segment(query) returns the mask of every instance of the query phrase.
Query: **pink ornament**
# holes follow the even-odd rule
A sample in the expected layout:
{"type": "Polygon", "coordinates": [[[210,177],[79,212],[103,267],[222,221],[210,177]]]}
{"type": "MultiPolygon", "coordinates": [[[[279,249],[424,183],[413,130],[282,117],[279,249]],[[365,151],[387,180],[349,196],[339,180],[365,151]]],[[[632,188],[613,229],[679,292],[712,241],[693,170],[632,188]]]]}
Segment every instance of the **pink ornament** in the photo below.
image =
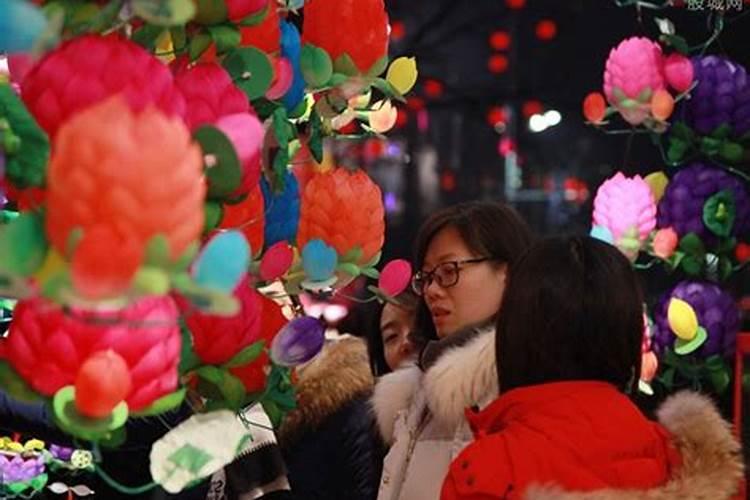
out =
{"type": "Polygon", "coordinates": [[[681,93],[687,91],[690,87],[694,79],[694,69],[690,59],[679,53],[672,53],[664,59],[664,73],[667,83],[676,91],[681,93]]]}
{"type": "Polygon", "coordinates": [[[642,361],[640,379],[641,380],[647,383],[651,382],[655,376],[657,372],[658,368],[658,360],[656,356],[652,350],[642,355],[642,361]]]}
{"type": "Polygon", "coordinates": [[[665,88],[661,47],[657,43],[649,39],[640,37],[631,37],[621,42],[617,47],[612,49],[606,63],[604,75],[604,91],[608,101],[616,107],[625,120],[634,125],[640,124],[649,114],[649,105],[652,94],[656,91],[665,88]]]}
{"type": "Polygon", "coordinates": [[[273,245],[265,252],[261,261],[259,273],[261,278],[265,281],[271,281],[281,277],[288,271],[292,264],[294,256],[291,246],[284,240],[273,245]]]}
{"type": "Polygon", "coordinates": [[[677,248],[679,237],[675,230],[671,227],[657,230],[652,243],[653,249],[653,253],[657,256],[663,259],[667,259],[673,255],[676,248],[677,248]]]}
{"type": "Polygon", "coordinates": [[[388,262],[381,272],[378,283],[378,287],[389,296],[394,297],[403,292],[409,284],[412,273],[412,269],[409,262],[403,259],[399,259],[388,262]]]}
{"type": "Polygon", "coordinates": [[[608,228],[613,237],[616,246],[623,237],[632,235],[637,238],[640,243],[644,242],[656,224],[656,213],[657,209],[652,192],[648,184],[639,175],[629,179],[619,172],[599,186],[594,202],[593,225],[608,228]]]}
{"type": "Polygon", "coordinates": [[[234,85],[230,76],[223,67],[216,63],[200,63],[188,69],[178,70],[175,76],[175,83],[184,96],[187,104],[185,122],[191,130],[201,125],[214,123],[220,118],[230,114],[251,112],[251,108],[246,95],[239,88],[234,85]]]}
{"type": "Polygon", "coordinates": [[[94,353],[111,349],[126,361],[133,385],[126,398],[130,411],[142,410],[159,398],[175,391],[178,384],[178,367],[181,348],[181,337],[178,322],[178,310],[170,297],[147,297],[121,310],[87,310],[75,308],[69,311],[43,299],[22,300],[16,307],[8,338],[0,341],[0,350],[18,374],[36,391],[45,396],[51,396],[62,387],[74,384],[80,367],[94,353]]]}
{"type": "Polygon", "coordinates": [[[265,132],[262,124],[255,114],[248,113],[241,113],[224,116],[214,124],[219,129],[229,138],[233,145],[240,161],[242,170],[242,176],[240,184],[230,196],[234,197],[241,196],[248,193],[259,183],[261,171],[261,150],[265,132]]]}

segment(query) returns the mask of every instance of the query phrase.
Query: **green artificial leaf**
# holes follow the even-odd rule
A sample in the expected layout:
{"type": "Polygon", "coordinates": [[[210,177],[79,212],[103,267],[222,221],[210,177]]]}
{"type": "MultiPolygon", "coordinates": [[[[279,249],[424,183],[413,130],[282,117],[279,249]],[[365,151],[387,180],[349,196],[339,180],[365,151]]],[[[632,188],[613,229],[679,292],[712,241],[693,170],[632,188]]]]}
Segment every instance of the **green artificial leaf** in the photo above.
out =
{"type": "Polygon", "coordinates": [[[273,169],[276,179],[275,185],[282,185],[287,172],[289,161],[289,156],[287,148],[279,148],[276,152],[273,162],[273,169]]]}
{"type": "Polygon", "coordinates": [[[6,175],[13,185],[20,189],[44,186],[47,166],[50,154],[50,147],[49,140],[46,134],[38,125],[35,120],[12,89],[9,84],[0,84],[0,139],[12,136],[16,145],[16,150],[12,152],[5,145],[6,165],[6,175]]]}
{"type": "Polygon", "coordinates": [[[670,131],[670,135],[676,138],[681,139],[687,142],[691,142],[694,138],[694,133],[690,127],[683,121],[677,121],[671,126],[670,131]]]}
{"type": "Polygon", "coordinates": [[[35,403],[41,400],[41,396],[32,389],[6,361],[0,361],[0,385],[5,393],[18,400],[24,402],[35,403]]]}
{"type": "Polygon", "coordinates": [[[193,342],[192,335],[184,320],[180,320],[181,346],[180,363],[178,368],[178,372],[183,375],[195,369],[201,365],[201,361],[196,354],[193,348],[193,342]]]}
{"type": "Polygon", "coordinates": [[[34,212],[23,212],[16,218],[6,225],[0,226],[0,269],[22,276],[30,276],[42,266],[46,257],[48,249],[48,244],[46,240],[42,215],[34,212]]]}
{"type": "Polygon", "coordinates": [[[740,144],[730,141],[726,141],[721,144],[719,151],[719,155],[724,159],[732,163],[736,163],[742,160],[744,153],[744,148],[740,144]]]}
{"type": "Polygon", "coordinates": [[[325,50],[308,43],[302,45],[300,56],[300,67],[304,79],[308,86],[314,89],[325,86],[333,74],[333,64],[329,55],[325,50]]]}
{"type": "Polygon", "coordinates": [[[653,93],[652,89],[649,87],[647,87],[642,90],[641,91],[635,99],[641,103],[645,103],[649,102],[653,93]]]}
{"type": "Polygon", "coordinates": [[[205,125],[200,127],[193,132],[194,139],[200,144],[204,157],[210,155],[214,160],[214,165],[207,165],[206,174],[208,181],[208,194],[209,198],[221,200],[225,198],[235,191],[240,184],[242,176],[242,172],[240,162],[231,140],[219,129],[210,125],[205,125]]]}
{"type": "Polygon", "coordinates": [[[362,268],[360,273],[372,279],[377,279],[381,276],[379,272],[376,268],[372,267],[368,267],[366,268],[362,268]]]}
{"type": "Polygon", "coordinates": [[[679,355],[687,355],[699,349],[706,341],[708,336],[706,331],[703,327],[699,326],[694,338],[690,340],[684,340],[678,337],[675,341],[674,348],[675,353],[679,355]]]}
{"type": "Polygon", "coordinates": [[[274,111],[278,108],[283,106],[283,103],[276,101],[272,101],[262,97],[257,99],[252,102],[253,108],[262,121],[273,115],[274,111]]]}
{"type": "Polygon", "coordinates": [[[660,34],[660,40],[666,44],[673,47],[677,51],[684,55],[689,55],[689,46],[684,38],[680,36],[672,34],[660,34]]]}
{"type": "Polygon", "coordinates": [[[718,236],[727,238],[729,237],[735,221],[736,213],[735,201],[733,193],[728,190],[722,190],[709,198],[704,204],[702,218],[703,222],[708,229],[718,236]]]}
{"type": "Polygon", "coordinates": [[[667,158],[671,164],[676,164],[681,163],[689,149],[689,143],[683,140],[673,137],[669,137],[669,144],[667,152],[667,158]]]}
{"type": "Polygon", "coordinates": [[[273,79],[273,69],[268,57],[263,51],[253,47],[243,47],[230,50],[222,63],[223,67],[229,72],[235,84],[243,90],[250,100],[254,100],[263,96],[269,88],[273,79]]]}
{"type": "Polygon", "coordinates": [[[716,254],[731,254],[734,250],[737,243],[737,238],[724,238],[719,241],[716,247],[716,254]]]}
{"type": "Polygon", "coordinates": [[[197,12],[193,18],[194,22],[201,25],[211,25],[220,23],[226,21],[228,16],[228,12],[226,2],[223,0],[193,0],[196,5],[197,12]]]}
{"type": "Polygon", "coordinates": [[[185,27],[181,25],[179,26],[172,26],[169,30],[173,45],[175,51],[181,51],[186,47],[187,43],[187,33],[185,27]]]}
{"type": "Polygon", "coordinates": [[[132,416],[139,417],[155,416],[175,409],[181,405],[185,398],[187,392],[185,388],[180,388],[178,390],[159,398],[153,402],[147,407],[137,412],[132,413],[132,416]]]}
{"type": "Polygon", "coordinates": [[[145,24],[133,33],[132,40],[152,53],[154,51],[159,37],[165,28],[161,26],[149,24],[145,24]]]}
{"type": "Polygon", "coordinates": [[[127,439],[127,431],[125,425],[113,431],[100,441],[99,440],[99,445],[104,448],[112,450],[117,449],[125,443],[127,439]]]}
{"type": "Polygon", "coordinates": [[[313,157],[317,163],[322,163],[323,159],[323,151],[322,120],[314,108],[310,115],[310,131],[308,141],[308,147],[313,157]]]}
{"type": "Polygon", "coordinates": [[[730,369],[721,357],[717,355],[712,355],[706,359],[704,365],[707,376],[714,388],[717,394],[722,394],[726,390],[730,383],[730,369]]]}
{"type": "Polygon", "coordinates": [[[65,21],[66,26],[72,31],[77,34],[87,31],[96,33],[104,31],[110,28],[115,23],[124,3],[123,0],[109,1],[104,7],[100,9],[96,5],[80,3],[78,9],[71,9],[70,3],[66,7],[67,18],[65,21]]]}
{"type": "Polygon", "coordinates": [[[327,83],[327,86],[334,87],[339,86],[349,80],[349,76],[341,73],[333,73],[330,79],[327,83]]]}
{"type": "Polygon", "coordinates": [[[352,277],[356,277],[360,275],[360,269],[358,265],[351,263],[345,262],[343,263],[339,263],[336,268],[337,270],[342,272],[352,277]]]}
{"type": "Polygon", "coordinates": [[[335,60],[333,64],[333,68],[336,73],[340,73],[349,76],[356,76],[360,75],[360,70],[356,65],[351,57],[346,53],[344,53],[335,60]]]}
{"type": "Polygon", "coordinates": [[[215,25],[207,28],[216,46],[217,53],[222,54],[238,46],[241,41],[241,35],[239,29],[232,25],[215,25]]]}
{"type": "Polygon", "coordinates": [[[227,405],[234,409],[238,409],[242,404],[245,394],[245,389],[240,379],[229,373],[226,369],[222,369],[209,365],[198,368],[195,372],[198,376],[215,387],[216,390],[220,393],[227,405]]]}
{"type": "Polygon", "coordinates": [[[194,282],[187,273],[181,273],[173,276],[172,281],[173,287],[187,300],[196,308],[206,313],[215,315],[228,317],[236,315],[240,309],[239,301],[234,296],[218,291],[201,287],[194,282]]]}
{"type": "Polygon", "coordinates": [[[685,273],[692,276],[696,276],[700,274],[703,267],[703,260],[697,257],[690,255],[686,255],[682,260],[680,264],[682,268],[685,273]]]}
{"type": "Polygon", "coordinates": [[[729,138],[732,132],[732,126],[727,123],[723,123],[718,126],[709,134],[708,134],[711,138],[716,139],[723,140],[729,138]]]}
{"type": "Polygon", "coordinates": [[[376,77],[381,74],[386,70],[389,60],[388,56],[386,55],[376,60],[367,72],[366,76],[372,77],[376,77]]]}
{"type": "Polygon", "coordinates": [[[32,478],[29,482],[29,484],[34,491],[39,492],[44,488],[48,480],[48,476],[45,472],[32,478]]]}
{"type": "Polygon", "coordinates": [[[212,37],[208,34],[204,33],[201,33],[191,37],[188,48],[188,52],[190,60],[193,61],[197,60],[211,45],[213,41],[212,37]]]}
{"type": "Polygon", "coordinates": [[[714,156],[718,155],[722,144],[722,140],[709,137],[703,137],[700,142],[700,151],[709,156],[714,156]]]}
{"type": "Polygon", "coordinates": [[[273,131],[279,148],[286,148],[290,140],[289,125],[287,117],[286,108],[280,107],[274,110],[272,117],[272,121],[273,131]]]}
{"type": "Polygon", "coordinates": [[[262,353],[264,349],[264,341],[260,340],[243,349],[222,366],[226,368],[234,368],[247,365],[256,360],[262,353]]]}
{"type": "Polygon", "coordinates": [[[722,281],[726,281],[732,274],[734,270],[731,259],[727,257],[720,257],[719,260],[718,265],[719,279],[722,281]]]}
{"type": "Polygon", "coordinates": [[[170,271],[175,272],[182,272],[186,270],[190,265],[194,259],[197,254],[201,244],[197,242],[193,242],[188,245],[184,251],[182,255],[177,258],[172,265],[170,271]]]}
{"type": "Polygon", "coordinates": [[[247,26],[254,26],[259,24],[263,22],[268,14],[270,2],[262,10],[247,17],[240,21],[239,25],[244,27],[247,26]]]}
{"type": "Polygon", "coordinates": [[[134,14],[142,18],[152,24],[164,26],[171,26],[184,24],[191,20],[196,13],[196,6],[192,0],[131,0],[130,4],[134,14]]]}
{"type": "Polygon", "coordinates": [[[284,413],[278,406],[274,401],[264,398],[261,402],[264,410],[268,416],[273,426],[276,430],[280,426],[283,420],[284,413]]]}
{"type": "Polygon", "coordinates": [[[144,263],[146,266],[161,267],[166,267],[170,261],[170,253],[169,242],[165,235],[161,234],[157,234],[148,240],[145,250],[145,259],[144,263]]]}
{"type": "Polygon", "coordinates": [[[76,437],[90,441],[98,441],[108,438],[111,432],[123,426],[128,419],[128,410],[126,402],[122,402],[115,407],[109,416],[98,419],[88,418],[78,413],[75,404],[75,388],[71,386],[66,386],[57,391],[53,399],[53,414],[58,425],[62,430],[76,437]]]}
{"type": "Polygon", "coordinates": [[[705,247],[699,236],[696,234],[691,232],[682,237],[679,243],[679,249],[686,254],[702,259],[705,253],[705,247]]]}
{"type": "Polygon", "coordinates": [[[363,252],[362,248],[358,245],[349,250],[346,254],[342,257],[340,262],[344,262],[357,263],[362,258],[363,252]]]}
{"type": "Polygon", "coordinates": [[[143,294],[148,295],[163,296],[168,294],[170,290],[170,279],[168,274],[163,269],[147,266],[143,266],[137,270],[133,280],[133,285],[136,290],[143,294]]]}
{"type": "Polygon", "coordinates": [[[372,85],[380,91],[386,96],[394,99],[403,103],[407,102],[406,101],[405,97],[389,82],[385,79],[381,78],[376,78],[372,80],[372,85]]]}
{"type": "Polygon", "coordinates": [[[223,204],[219,202],[211,200],[207,200],[204,204],[204,225],[203,234],[206,235],[218,227],[223,217],[223,210],[224,212],[223,204]]]}

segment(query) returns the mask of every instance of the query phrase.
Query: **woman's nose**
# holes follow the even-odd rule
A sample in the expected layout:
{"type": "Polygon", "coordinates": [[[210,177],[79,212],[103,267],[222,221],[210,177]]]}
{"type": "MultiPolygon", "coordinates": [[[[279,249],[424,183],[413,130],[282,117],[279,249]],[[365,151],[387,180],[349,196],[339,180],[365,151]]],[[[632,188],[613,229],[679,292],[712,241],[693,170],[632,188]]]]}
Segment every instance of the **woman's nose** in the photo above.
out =
{"type": "Polygon", "coordinates": [[[399,351],[402,355],[407,356],[412,354],[414,350],[414,344],[405,336],[402,340],[399,347],[399,351]]]}

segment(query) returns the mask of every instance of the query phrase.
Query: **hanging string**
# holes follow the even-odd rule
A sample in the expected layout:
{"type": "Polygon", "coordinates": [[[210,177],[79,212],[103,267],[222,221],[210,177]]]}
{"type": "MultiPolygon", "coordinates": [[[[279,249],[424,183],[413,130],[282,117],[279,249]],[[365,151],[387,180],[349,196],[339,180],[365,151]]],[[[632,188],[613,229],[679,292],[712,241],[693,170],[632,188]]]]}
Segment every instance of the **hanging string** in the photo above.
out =
{"type": "Polygon", "coordinates": [[[157,482],[151,482],[142,486],[132,487],[124,485],[120,483],[105,472],[100,466],[96,465],[95,468],[97,475],[103,479],[107,485],[119,492],[128,495],[139,495],[150,491],[159,486],[157,482]]]}

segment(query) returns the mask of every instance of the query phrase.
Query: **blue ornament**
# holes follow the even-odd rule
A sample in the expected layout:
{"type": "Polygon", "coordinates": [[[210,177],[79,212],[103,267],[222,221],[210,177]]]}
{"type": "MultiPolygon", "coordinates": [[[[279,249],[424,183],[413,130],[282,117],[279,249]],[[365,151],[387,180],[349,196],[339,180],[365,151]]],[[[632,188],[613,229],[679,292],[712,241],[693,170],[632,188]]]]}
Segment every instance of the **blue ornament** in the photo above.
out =
{"type": "Polygon", "coordinates": [[[611,245],[614,244],[614,239],[612,234],[610,230],[603,226],[593,226],[590,232],[590,236],[600,240],[611,245]]]}
{"type": "Polygon", "coordinates": [[[228,293],[232,293],[246,273],[250,262],[251,249],[244,235],[239,231],[233,230],[219,233],[210,240],[203,249],[194,264],[192,272],[195,282],[204,287],[228,293]]]}
{"type": "Polygon", "coordinates": [[[284,190],[280,193],[275,193],[265,177],[261,177],[261,187],[264,201],[265,223],[264,238],[266,249],[282,240],[294,244],[297,232],[300,212],[300,198],[298,181],[292,172],[287,172],[284,178],[284,190]]]}
{"type": "Polygon", "coordinates": [[[304,97],[304,92],[305,84],[300,65],[301,41],[299,32],[293,24],[282,20],[280,24],[281,33],[280,48],[281,55],[289,60],[293,68],[293,81],[289,89],[283,98],[283,103],[286,109],[290,112],[298,106],[304,97]]]}
{"type": "Polygon", "coordinates": [[[328,280],[333,277],[338,261],[338,256],[335,249],[329,246],[323,241],[319,239],[315,239],[309,241],[302,250],[302,265],[308,280],[312,282],[323,282],[328,280]]]}
{"type": "Polygon", "coordinates": [[[31,50],[35,42],[44,31],[47,25],[47,20],[39,8],[28,2],[21,0],[1,0],[0,5],[0,52],[15,53],[27,52],[31,50]]]}

